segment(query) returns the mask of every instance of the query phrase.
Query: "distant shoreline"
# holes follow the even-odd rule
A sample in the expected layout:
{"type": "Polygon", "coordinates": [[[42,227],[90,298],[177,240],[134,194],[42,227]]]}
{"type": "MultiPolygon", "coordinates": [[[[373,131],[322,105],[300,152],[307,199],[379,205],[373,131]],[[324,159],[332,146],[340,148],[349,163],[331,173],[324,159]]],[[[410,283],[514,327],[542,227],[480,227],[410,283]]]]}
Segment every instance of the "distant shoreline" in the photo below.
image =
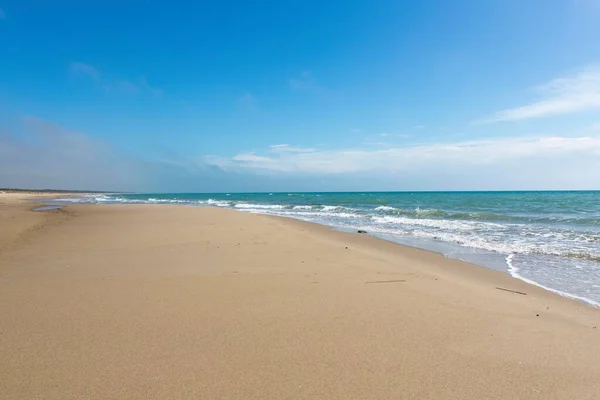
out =
{"type": "Polygon", "coordinates": [[[80,190],[51,189],[30,189],[8,188],[0,188],[0,192],[9,193],[56,193],[79,194],[108,193],[128,193],[126,192],[118,192],[102,191],[80,190]]]}

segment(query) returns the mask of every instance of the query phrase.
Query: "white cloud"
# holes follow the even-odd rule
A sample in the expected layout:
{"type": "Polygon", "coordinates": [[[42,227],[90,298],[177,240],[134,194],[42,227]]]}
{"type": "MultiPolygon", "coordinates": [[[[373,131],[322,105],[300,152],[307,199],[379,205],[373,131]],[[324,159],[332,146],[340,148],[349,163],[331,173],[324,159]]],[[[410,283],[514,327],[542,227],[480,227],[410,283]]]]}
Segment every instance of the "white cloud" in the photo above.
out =
{"type": "Polygon", "coordinates": [[[313,152],[316,150],[313,148],[305,147],[291,146],[287,144],[279,144],[277,145],[273,145],[269,146],[269,149],[274,152],[281,153],[286,153],[284,152],[293,153],[304,153],[313,152]]]}
{"type": "Polygon", "coordinates": [[[541,94],[541,99],[530,104],[497,112],[487,118],[474,122],[481,123],[522,120],[524,119],[545,117],[600,109],[600,66],[590,66],[571,76],[554,79],[548,83],[537,88],[536,91],[541,94]]]}
{"type": "MultiPolygon", "coordinates": [[[[488,165],[502,166],[504,162],[545,163],[553,163],[566,157],[577,157],[579,162],[585,159],[600,161],[600,136],[564,137],[554,136],[524,138],[502,138],[498,139],[452,143],[406,146],[402,147],[348,149],[332,150],[314,150],[310,152],[294,152],[278,151],[274,155],[271,147],[267,152],[268,156],[254,153],[245,153],[239,154],[230,159],[218,157],[204,160],[227,170],[237,171],[242,170],[264,173],[284,173],[320,175],[333,174],[383,173],[390,174],[415,172],[425,168],[437,168],[441,170],[458,167],[471,168],[488,165]]],[[[284,149],[288,145],[279,145],[284,149]]],[[[600,172],[595,174],[600,178],[600,172]]]]}
{"type": "Polygon", "coordinates": [[[107,92],[112,93],[125,93],[129,94],[142,93],[149,93],[155,96],[159,96],[163,93],[161,89],[155,88],[148,83],[147,78],[142,76],[135,81],[126,80],[111,76],[108,76],[92,65],[80,62],[73,62],[69,67],[70,72],[75,75],[82,75],[87,76],[93,80],[95,84],[107,92]]]}
{"type": "MultiPolygon", "coordinates": [[[[262,163],[267,164],[271,162],[272,160],[271,158],[263,156],[259,156],[253,153],[240,153],[232,158],[233,161],[244,163],[248,162],[249,163],[262,163]]],[[[239,164],[242,165],[244,164],[239,164]]]]}
{"type": "Polygon", "coordinates": [[[66,129],[35,117],[26,117],[15,132],[0,124],[0,187],[45,188],[144,191],[202,191],[345,190],[409,190],[578,189],[592,189],[600,186],[600,133],[589,130],[578,137],[555,136],[549,137],[509,138],[424,145],[367,147],[352,149],[323,150],[320,146],[313,149],[282,144],[267,147],[261,152],[244,152],[228,158],[216,156],[189,157],[164,149],[159,160],[143,160],[120,151],[105,141],[83,133],[66,129]]]}

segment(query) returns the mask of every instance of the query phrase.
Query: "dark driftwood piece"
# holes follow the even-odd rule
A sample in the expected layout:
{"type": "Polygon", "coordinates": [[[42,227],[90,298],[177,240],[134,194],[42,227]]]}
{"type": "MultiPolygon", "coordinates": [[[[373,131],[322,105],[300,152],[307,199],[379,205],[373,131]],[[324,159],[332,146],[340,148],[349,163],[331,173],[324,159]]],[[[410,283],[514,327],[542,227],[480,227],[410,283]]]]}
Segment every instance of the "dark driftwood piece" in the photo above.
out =
{"type": "Polygon", "coordinates": [[[507,289],[499,287],[496,287],[496,289],[509,292],[518,294],[522,295],[526,295],[528,294],[523,292],[507,289]]]}

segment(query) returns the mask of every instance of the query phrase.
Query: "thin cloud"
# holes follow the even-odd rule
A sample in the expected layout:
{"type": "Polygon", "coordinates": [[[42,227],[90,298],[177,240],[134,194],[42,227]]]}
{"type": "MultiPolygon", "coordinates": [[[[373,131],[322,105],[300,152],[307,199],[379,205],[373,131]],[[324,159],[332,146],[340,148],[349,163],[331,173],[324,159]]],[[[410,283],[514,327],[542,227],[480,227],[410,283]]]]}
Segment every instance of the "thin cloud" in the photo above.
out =
{"type": "Polygon", "coordinates": [[[115,149],[104,141],[82,133],[66,129],[36,117],[29,116],[20,119],[19,134],[8,134],[0,136],[0,186],[28,188],[55,188],[101,190],[125,190],[139,179],[135,164],[119,156],[115,149]]]}
{"type": "Polygon", "coordinates": [[[387,147],[391,146],[389,142],[374,141],[368,140],[366,140],[362,142],[363,145],[368,146],[387,147]]]}
{"type": "Polygon", "coordinates": [[[140,92],[140,88],[132,82],[124,80],[104,80],[101,85],[104,90],[109,93],[118,93],[135,94],[140,92]]]}
{"type": "Polygon", "coordinates": [[[138,81],[138,85],[142,91],[146,91],[156,96],[161,96],[163,93],[162,89],[157,88],[149,84],[146,77],[142,76],[143,77],[140,77],[138,81]]]}
{"type": "Polygon", "coordinates": [[[598,123],[593,124],[586,129],[589,131],[596,132],[600,132],[600,122],[596,122],[598,123]]]}
{"type": "Polygon", "coordinates": [[[391,133],[383,132],[385,133],[381,133],[377,136],[391,138],[397,138],[406,139],[411,137],[415,135],[408,133],[391,133]]]}
{"type": "Polygon", "coordinates": [[[314,152],[315,150],[314,148],[306,147],[291,146],[287,144],[276,144],[278,145],[273,145],[269,146],[269,148],[272,152],[283,153],[303,153],[314,152]]]}
{"type": "Polygon", "coordinates": [[[313,94],[324,94],[330,92],[327,88],[317,83],[316,79],[314,77],[310,71],[303,71],[299,76],[288,79],[288,85],[292,91],[297,92],[301,92],[313,94]]]}
{"type": "Polygon", "coordinates": [[[263,156],[259,156],[253,153],[242,153],[233,157],[232,160],[235,161],[245,163],[245,162],[256,163],[268,163],[273,160],[268,157],[263,156]]]}
{"type": "Polygon", "coordinates": [[[258,172],[319,175],[334,174],[352,174],[373,172],[389,174],[415,172],[425,168],[439,168],[443,170],[448,168],[463,167],[471,168],[486,165],[494,165],[500,168],[507,162],[531,162],[535,160],[552,163],[559,157],[576,157],[580,163],[584,158],[598,163],[600,152],[600,136],[565,137],[553,136],[499,139],[480,141],[469,141],[446,144],[419,145],[398,147],[325,150],[306,152],[279,152],[270,155],[250,154],[240,154],[231,158],[213,158],[212,162],[227,170],[250,170],[258,172]]]}
{"type": "Polygon", "coordinates": [[[250,93],[248,92],[247,92],[237,98],[236,101],[239,109],[240,109],[247,112],[257,111],[259,105],[258,102],[257,98],[250,93]]]}
{"type": "Polygon", "coordinates": [[[281,144],[270,146],[259,152],[244,152],[231,157],[205,156],[190,158],[173,153],[165,153],[160,160],[145,161],[119,151],[108,142],[83,132],[74,131],[35,117],[21,118],[17,132],[0,126],[0,187],[47,188],[141,191],[183,191],[280,190],[367,190],[414,189],[423,190],[446,189],[553,188],[597,188],[600,183],[600,159],[600,133],[588,131],[579,137],[546,136],[523,138],[501,138],[483,141],[470,141],[425,145],[325,150],[319,146],[309,152],[307,148],[281,144]]]}
{"type": "Polygon", "coordinates": [[[142,76],[135,81],[126,80],[105,74],[92,65],[81,62],[72,62],[69,67],[69,71],[76,76],[84,76],[88,77],[99,87],[103,90],[109,93],[123,93],[127,94],[148,93],[154,96],[159,96],[163,94],[162,90],[152,86],[148,83],[147,78],[142,76]]]}
{"type": "Polygon", "coordinates": [[[144,160],[120,150],[107,141],[79,131],[72,130],[33,116],[18,118],[11,128],[2,125],[0,120],[0,187],[40,189],[40,188],[82,190],[139,191],[151,192],[156,191],[220,191],[246,187],[250,191],[252,180],[248,177],[233,173],[226,173],[219,168],[200,160],[167,154],[159,159],[144,160]]]}
{"type": "Polygon", "coordinates": [[[488,123],[506,121],[512,121],[561,115],[600,109],[600,66],[589,66],[574,75],[555,79],[537,88],[536,91],[541,94],[541,99],[533,103],[518,107],[503,110],[495,113],[491,116],[473,123],[488,123]]]}
{"type": "Polygon", "coordinates": [[[95,80],[100,80],[101,75],[99,71],[94,67],[88,64],[80,62],[73,62],[70,66],[70,71],[74,74],[79,74],[86,75],[95,80]]]}

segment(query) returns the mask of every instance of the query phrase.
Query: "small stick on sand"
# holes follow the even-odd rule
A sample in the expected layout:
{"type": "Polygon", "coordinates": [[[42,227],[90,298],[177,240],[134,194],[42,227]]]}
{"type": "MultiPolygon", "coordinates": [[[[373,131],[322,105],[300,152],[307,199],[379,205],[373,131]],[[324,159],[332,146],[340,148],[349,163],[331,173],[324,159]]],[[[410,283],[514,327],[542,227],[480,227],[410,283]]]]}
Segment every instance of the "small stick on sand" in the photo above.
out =
{"type": "Polygon", "coordinates": [[[496,289],[500,290],[514,293],[523,295],[527,295],[528,294],[523,292],[507,289],[499,287],[496,287],[496,289]]]}

